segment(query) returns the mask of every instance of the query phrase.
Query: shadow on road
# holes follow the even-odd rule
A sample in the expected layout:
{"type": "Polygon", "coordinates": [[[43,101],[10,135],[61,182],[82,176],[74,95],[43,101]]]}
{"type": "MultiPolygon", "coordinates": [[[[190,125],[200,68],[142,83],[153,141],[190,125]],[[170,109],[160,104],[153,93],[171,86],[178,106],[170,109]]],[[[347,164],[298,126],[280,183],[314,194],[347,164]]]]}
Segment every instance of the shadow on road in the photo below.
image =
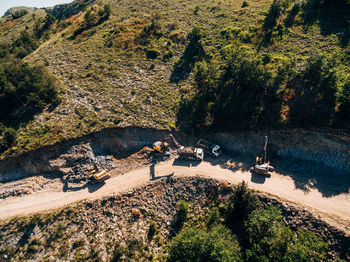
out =
{"type": "MultiPolygon", "coordinates": [[[[303,161],[292,159],[274,159],[271,164],[275,167],[277,173],[284,176],[288,176],[293,179],[296,188],[308,192],[312,189],[316,189],[325,197],[330,197],[345,193],[350,193],[350,173],[332,168],[316,163],[308,161],[303,161]]],[[[237,154],[223,154],[218,158],[206,157],[206,161],[214,165],[218,165],[222,168],[230,170],[233,172],[240,171],[248,171],[254,164],[255,158],[252,156],[237,154]]],[[[256,174],[252,174],[251,182],[255,183],[262,184],[270,178],[262,176],[256,174]]]]}
{"type": "Polygon", "coordinates": [[[258,174],[254,172],[250,173],[252,174],[251,178],[251,182],[259,184],[264,184],[267,178],[265,175],[258,174]]]}
{"type": "Polygon", "coordinates": [[[63,187],[63,192],[74,192],[82,190],[86,188],[88,188],[88,192],[90,193],[94,193],[95,192],[101,188],[107,183],[103,182],[95,184],[92,184],[88,182],[83,185],[76,187],[70,187],[68,183],[66,182],[63,187]]]}
{"type": "Polygon", "coordinates": [[[186,167],[197,166],[202,162],[198,161],[195,161],[187,160],[176,158],[173,163],[173,166],[182,166],[186,167]]]}
{"type": "Polygon", "coordinates": [[[174,175],[174,172],[172,172],[172,173],[168,175],[164,175],[155,177],[152,179],[150,180],[155,181],[159,179],[166,178],[168,179],[174,175]]]}

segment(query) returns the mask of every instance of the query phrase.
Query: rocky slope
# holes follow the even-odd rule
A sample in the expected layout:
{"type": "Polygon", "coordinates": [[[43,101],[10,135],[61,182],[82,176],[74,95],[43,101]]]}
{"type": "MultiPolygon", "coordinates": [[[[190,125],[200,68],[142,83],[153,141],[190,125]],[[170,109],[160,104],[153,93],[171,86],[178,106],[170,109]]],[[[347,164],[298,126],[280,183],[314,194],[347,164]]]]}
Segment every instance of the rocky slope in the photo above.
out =
{"type": "MultiPolygon", "coordinates": [[[[2,236],[0,240],[0,256],[6,261],[12,259],[48,260],[55,259],[56,261],[73,260],[77,258],[83,258],[87,260],[97,259],[103,261],[109,261],[121,250],[129,256],[138,261],[149,258],[161,257],[164,251],[164,244],[173,231],[173,225],[176,220],[177,202],[183,199],[190,202],[191,207],[189,219],[202,216],[207,216],[211,198],[216,196],[209,193],[208,188],[216,187],[223,200],[227,199],[231,193],[231,189],[224,188],[216,181],[210,179],[196,178],[170,178],[162,179],[127,193],[109,196],[97,201],[85,201],[57,210],[25,217],[18,217],[8,220],[1,221],[0,231],[2,236]],[[154,224],[157,229],[155,234],[151,238],[149,232],[150,224],[154,224]]],[[[320,220],[317,215],[309,212],[301,207],[291,203],[282,203],[277,199],[265,194],[257,194],[266,206],[274,204],[281,205],[285,222],[294,230],[310,230],[320,235],[326,240],[330,247],[327,257],[327,261],[333,261],[338,257],[350,260],[350,238],[345,236],[343,232],[329,226],[320,220]]]]}

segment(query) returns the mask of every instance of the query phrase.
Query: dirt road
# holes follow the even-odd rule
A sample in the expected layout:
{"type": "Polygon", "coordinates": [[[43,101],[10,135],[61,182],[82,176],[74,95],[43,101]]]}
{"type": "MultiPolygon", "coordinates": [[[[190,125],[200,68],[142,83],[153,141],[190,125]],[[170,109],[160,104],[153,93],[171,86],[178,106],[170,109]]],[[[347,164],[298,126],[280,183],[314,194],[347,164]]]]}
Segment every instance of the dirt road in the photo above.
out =
{"type": "Polygon", "coordinates": [[[56,192],[45,190],[29,195],[21,197],[4,199],[0,201],[0,218],[40,211],[59,207],[70,203],[84,199],[95,199],[113,193],[126,192],[136,187],[149,183],[153,175],[155,179],[174,173],[174,176],[198,176],[230,181],[235,185],[243,180],[247,181],[250,188],[269,193],[312,209],[319,213],[323,213],[347,224],[350,223],[350,193],[345,193],[327,198],[323,196],[317,189],[311,189],[306,193],[300,189],[296,189],[293,179],[288,176],[284,176],[274,172],[271,178],[257,177],[246,171],[232,171],[207,162],[203,162],[196,166],[182,165],[178,165],[171,160],[149,167],[144,167],[134,170],[123,175],[114,177],[108,180],[102,185],[90,185],[64,191],[56,192]]]}

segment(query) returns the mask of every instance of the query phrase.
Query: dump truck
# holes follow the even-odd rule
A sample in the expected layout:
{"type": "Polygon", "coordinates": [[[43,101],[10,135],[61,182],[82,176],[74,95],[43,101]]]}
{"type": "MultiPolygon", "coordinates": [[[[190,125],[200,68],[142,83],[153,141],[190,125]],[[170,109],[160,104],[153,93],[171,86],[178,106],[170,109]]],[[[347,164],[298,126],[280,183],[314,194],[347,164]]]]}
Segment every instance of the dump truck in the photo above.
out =
{"type": "Polygon", "coordinates": [[[221,147],[218,145],[206,140],[202,139],[200,139],[197,143],[198,147],[203,148],[204,151],[210,155],[217,157],[221,154],[221,147]]]}
{"type": "Polygon", "coordinates": [[[273,174],[270,172],[274,171],[274,167],[270,165],[270,163],[271,162],[267,161],[267,150],[268,138],[269,137],[265,136],[265,143],[263,148],[263,152],[261,157],[257,156],[256,159],[254,167],[251,167],[249,171],[254,172],[258,174],[269,176],[270,176],[273,174]]]}
{"type": "Polygon", "coordinates": [[[92,184],[100,183],[110,178],[110,175],[106,173],[108,172],[105,170],[101,170],[103,171],[98,172],[95,170],[90,171],[91,175],[89,178],[89,182],[92,184]]]}
{"type": "Polygon", "coordinates": [[[204,158],[204,152],[202,148],[196,148],[186,147],[178,151],[179,157],[181,159],[189,160],[193,160],[202,161],[204,158]]]}

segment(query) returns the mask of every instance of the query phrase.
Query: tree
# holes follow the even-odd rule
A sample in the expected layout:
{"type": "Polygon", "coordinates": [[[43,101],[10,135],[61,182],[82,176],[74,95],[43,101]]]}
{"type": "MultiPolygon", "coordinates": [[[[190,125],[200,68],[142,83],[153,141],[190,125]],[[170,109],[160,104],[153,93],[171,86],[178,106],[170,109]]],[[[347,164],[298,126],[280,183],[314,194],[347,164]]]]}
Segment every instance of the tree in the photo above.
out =
{"type": "Polygon", "coordinates": [[[308,59],[305,69],[301,72],[295,75],[287,84],[287,89],[293,90],[293,97],[290,102],[289,122],[294,126],[304,127],[311,126],[329,126],[335,112],[335,108],[337,84],[336,72],[333,69],[332,63],[323,56],[317,53],[312,53],[308,59]]]}
{"type": "Polygon", "coordinates": [[[255,194],[248,189],[247,183],[243,181],[243,182],[238,185],[235,189],[232,197],[227,209],[226,219],[225,220],[227,225],[231,228],[237,222],[241,222],[245,221],[252,212],[256,209],[260,207],[260,202],[255,194]]]}
{"type": "Polygon", "coordinates": [[[216,225],[208,232],[202,229],[183,229],[171,242],[169,249],[167,261],[172,262],[222,262],[241,261],[241,257],[240,248],[238,242],[229,230],[222,225],[216,225]]]}
{"type": "Polygon", "coordinates": [[[296,235],[283,223],[281,209],[275,206],[273,206],[266,209],[257,209],[252,212],[245,224],[246,230],[248,237],[248,247],[246,253],[247,261],[294,261],[320,261],[324,259],[327,248],[327,244],[321,238],[310,232],[300,232],[296,235]]]}

